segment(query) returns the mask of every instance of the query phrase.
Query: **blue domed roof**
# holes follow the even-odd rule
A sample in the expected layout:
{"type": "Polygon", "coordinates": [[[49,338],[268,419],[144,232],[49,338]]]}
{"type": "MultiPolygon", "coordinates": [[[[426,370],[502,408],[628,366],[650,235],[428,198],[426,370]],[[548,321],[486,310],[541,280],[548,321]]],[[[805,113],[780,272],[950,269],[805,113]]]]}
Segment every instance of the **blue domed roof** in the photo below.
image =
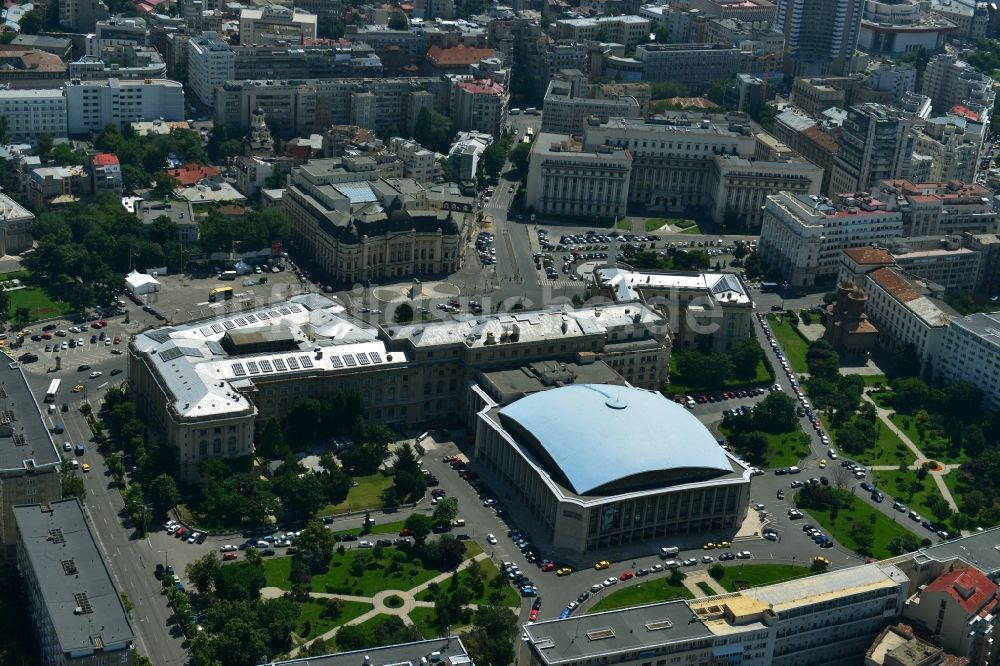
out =
{"type": "Polygon", "coordinates": [[[607,485],[633,476],[659,472],[690,470],[693,476],[731,472],[733,468],[727,456],[708,429],[686,409],[655,392],[623,386],[585,384],[566,386],[530,395],[500,409],[501,419],[511,422],[531,436],[549,459],[560,471],[576,494],[586,494],[607,485]]]}

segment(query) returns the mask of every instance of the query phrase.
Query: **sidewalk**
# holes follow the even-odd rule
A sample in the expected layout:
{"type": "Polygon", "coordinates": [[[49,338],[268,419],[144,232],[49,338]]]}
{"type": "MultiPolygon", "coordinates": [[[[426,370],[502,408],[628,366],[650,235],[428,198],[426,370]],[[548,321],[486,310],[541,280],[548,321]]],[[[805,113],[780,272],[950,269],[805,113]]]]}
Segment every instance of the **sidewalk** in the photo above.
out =
{"type": "MultiPolygon", "coordinates": [[[[454,571],[445,572],[408,590],[383,590],[370,597],[319,592],[309,592],[311,598],[331,598],[372,604],[373,608],[365,613],[319,636],[314,637],[290,651],[289,657],[296,657],[304,646],[318,639],[328,640],[334,637],[341,626],[361,624],[381,614],[399,616],[407,626],[412,625],[408,613],[417,607],[434,608],[434,602],[418,601],[414,598],[433,583],[440,583],[446,581],[456,572],[461,571],[474,563],[489,557],[485,552],[463,561],[454,571]],[[397,608],[390,607],[385,603],[390,596],[400,597],[403,603],[397,608]]],[[[261,595],[264,599],[280,597],[286,592],[277,587],[266,587],[261,590],[261,595]]],[[[476,610],[477,606],[469,603],[470,608],[476,610]]]]}
{"type": "MultiPolygon", "coordinates": [[[[897,427],[890,417],[891,412],[877,404],[867,393],[863,393],[862,399],[875,407],[877,416],[883,425],[896,435],[915,455],[916,459],[910,469],[918,469],[929,460],[904,431],[897,427]]],[[[953,511],[959,511],[958,507],[942,476],[960,466],[952,464],[943,466],[939,470],[928,470],[940,493],[953,511]]],[[[898,469],[898,466],[873,466],[873,470],[889,471],[898,469]]],[[[968,531],[963,530],[962,535],[967,535],[968,531]]]]}
{"type": "Polygon", "coordinates": [[[694,594],[696,598],[703,598],[709,596],[699,587],[698,583],[704,583],[715,591],[715,594],[726,594],[726,591],[720,588],[717,582],[708,575],[706,571],[693,571],[686,574],[683,583],[686,588],[694,594]]]}

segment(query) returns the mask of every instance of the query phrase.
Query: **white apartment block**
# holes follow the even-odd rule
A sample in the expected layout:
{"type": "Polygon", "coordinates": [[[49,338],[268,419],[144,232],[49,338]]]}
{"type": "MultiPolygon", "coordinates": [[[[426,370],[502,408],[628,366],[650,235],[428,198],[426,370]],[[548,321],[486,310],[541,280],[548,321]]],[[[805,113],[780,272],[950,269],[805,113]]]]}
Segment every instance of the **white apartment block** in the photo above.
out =
{"type": "Polygon", "coordinates": [[[7,255],[18,254],[32,247],[32,228],[35,215],[29,211],[5,194],[0,193],[0,253],[7,255]]]}
{"type": "Polygon", "coordinates": [[[869,298],[866,312],[872,322],[879,330],[879,341],[888,348],[899,350],[912,348],[921,365],[937,358],[950,317],[956,314],[951,308],[931,295],[926,283],[898,268],[885,267],[869,272],[861,286],[869,298]]]}
{"type": "Polygon", "coordinates": [[[627,48],[634,47],[642,43],[648,42],[652,24],[648,18],[632,15],[621,16],[607,16],[595,18],[583,18],[561,19],[556,21],[556,27],[560,38],[581,41],[598,41],[622,44],[627,48]]]}
{"type": "Polygon", "coordinates": [[[419,182],[432,182],[438,174],[439,168],[435,153],[423,147],[418,142],[400,137],[393,137],[390,141],[390,149],[403,164],[403,177],[411,178],[419,182]]]}
{"type": "Polygon", "coordinates": [[[288,42],[301,45],[307,39],[315,39],[317,35],[318,17],[314,14],[294,10],[290,8],[277,5],[266,5],[256,9],[245,8],[240,12],[239,26],[240,44],[244,46],[274,44],[280,42],[288,42]]]}
{"type": "Polygon", "coordinates": [[[723,154],[749,158],[754,156],[756,145],[750,121],[740,114],[714,114],[709,116],[679,112],[669,112],[647,119],[613,118],[604,123],[586,123],[583,142],[588,151],[601,144],[629,149],[632,156],[632,172],[628,197],[629,204],[668,210],[681,210],[691,207],[710,207],[713,201],[712,174],[715,156],[723,154]]]}
{"type": "Polygon", "coordinates": [[[884,203],[870,199],[862,201],[849,200],[849,206],[837,207],[826,197],[781,192],[767,197],[758,250],[764,265],[779,274],[782,280],[796,287],[811,286],[825,280],[832,281],[837,275],[843,249],[865,247],[875,242],[900,237],[902,232],[902,218],[901,213],[887,210],[884,203]]]}
{"type": "Polygon", "coordinates": [[[70,135],[82,135],[94,131],[99,131],[110,123],[119,129],[126,123],[157,120],[176,121],[184,119],[184,91],[181,83],[164,79],[153,79],[129,81],[111,79],[104,81],[71,81],[65,87],[67,115],[67,130],[70,135]]]}
{"type": "Polygon", "coordinates": [[[67,101],[62,89],[0,89],[0,116],[7,118],[9,135],[13,142],[25,142],[36,143],[39,134],[48,133],[56,137],[65,137],[67,133],[67,101]]]}
{"type": "Polygon", "coordinates": [[[235,79],[235,54],[229,45],[215,32],[204,32],[198,37],[188,40],[188,70],[189,86],[201,103],[210,106],[214,104],[215,88],[223,86],[226,82],[235,79]]]}
{"type": "Polygon", "coordinates": [[[983,393],[983,408],[994,410],[1000,409],[1000,312],[978,313],[962,317],[954,317],[945,329],[935,368],[939,379],[950,382],[964,380],[976,385],[983,393]]]}
{"type": "Polygon", "coordinates": [[[922,92],[933,100],[934,111],[947,112],[957,105],[961,105],[983,116],[980,120],[985,123],[989,122],[996,96],[991,77],[977,71],[968,63],[951,54],[938,54],[927,63],[922,79],[922,92]]]}
{"type": "Polygon", "coordinates": [[[605,146],[583,150],[582,145],[569,136],[542,132],[538,136],[530,149],[526,204],[536,214],[611,218],[625,215],[633,157],[627,149],[605,146]]]}
{"type": "Polygon", "coordinates": [[[582,94],[581,88],[569,81],[561,80],[552,80],[547,89],[543,101],[542,132],[548,132],[577,135],[582,134],[589,118],[594,117],[603,120],[619,117],[628,118],[636,118],[641,116],[639,102],[634,96],[624,95],[603,99],[594,99],[582,94]]]}
{"type": "Polygon", "coordinates": [[[970,132],[966,133],[966,118],[957,116],[941,116],[929,119],[916,131],[913,149],[914,160],[921,156],[930,158],[930,169],[925,178],[917,179],[926,182],[946,182],[956,180],[970,183],[975,180],[981,149],[981,137],[970,132]]]}

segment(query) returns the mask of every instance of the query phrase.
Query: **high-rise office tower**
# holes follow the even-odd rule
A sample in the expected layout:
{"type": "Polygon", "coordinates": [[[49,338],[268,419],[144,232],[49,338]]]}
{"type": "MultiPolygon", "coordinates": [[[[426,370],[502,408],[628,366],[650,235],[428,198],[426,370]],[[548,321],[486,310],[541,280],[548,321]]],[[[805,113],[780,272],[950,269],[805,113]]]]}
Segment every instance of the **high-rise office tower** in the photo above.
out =
{"type": "Polygon", "coordinates": [[[786,39],[786,47],[784,67],[786,74],[793,76],[846,75],[849,71],[852,56],[858,40],[864,0],[779,0],[774,29],[783,33],[786,39]]]}

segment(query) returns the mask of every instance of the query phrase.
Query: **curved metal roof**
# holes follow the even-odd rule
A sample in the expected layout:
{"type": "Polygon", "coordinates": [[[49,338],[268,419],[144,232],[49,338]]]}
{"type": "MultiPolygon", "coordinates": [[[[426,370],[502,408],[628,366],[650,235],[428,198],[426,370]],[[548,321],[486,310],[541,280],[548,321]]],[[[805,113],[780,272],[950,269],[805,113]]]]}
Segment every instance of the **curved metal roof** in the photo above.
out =
{"type": "Polygon", "coordinates": [[[585,494],[613,482],[649,472],[688,469],[699,472],[731,472],[733,467],[714,437],[701,422],[683,407],[654,392],[635,388],[610,385],[578,384],[553,389],[528,396],[500,409],[501,416],[514,422],[534,438],[557,467],[577,494],[585,494]]]}

